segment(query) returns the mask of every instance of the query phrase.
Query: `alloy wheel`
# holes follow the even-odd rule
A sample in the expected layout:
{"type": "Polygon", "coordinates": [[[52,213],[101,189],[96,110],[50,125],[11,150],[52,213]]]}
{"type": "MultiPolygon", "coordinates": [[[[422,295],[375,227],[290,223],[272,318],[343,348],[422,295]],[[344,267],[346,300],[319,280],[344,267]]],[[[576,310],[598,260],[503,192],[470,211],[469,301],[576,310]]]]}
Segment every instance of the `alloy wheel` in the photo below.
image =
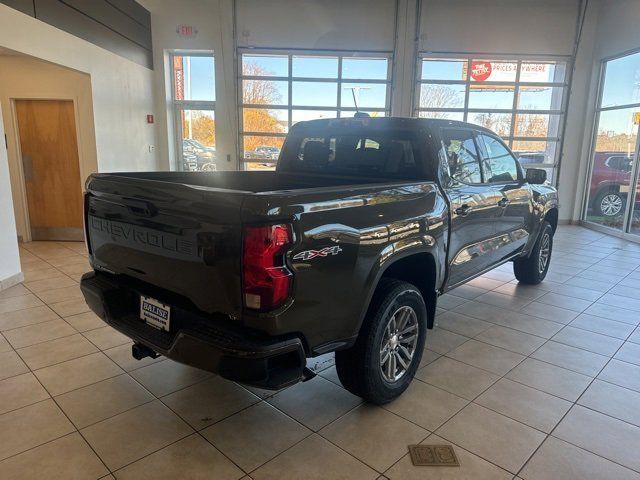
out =
{"type": "Polygon", "coordinates": [[[551,249],[550,244],[550,235],[545,231],[541,240],[539,255],[539,273],[543,273],[545,270],[549,261],[551,249]]]}
{"type": "Polygon", "coordinates": [[[617,194],[608,194],[603,197],[600,203],[600,209],[602,213],[606,216],[615,216],[619,214],[622,209],[623,202],[621,197],[617,194]]]}
{"type": "Polygon", "coordinates": [[[403,306],[396,310],[391,316],[385,328],[380,348],[380,369],[384,379],[390,383],[394,383],[404,376],[409,369],[413,361],[419,333],[419,327],[417,315],[414,309],[408,306],[403,306]]]}

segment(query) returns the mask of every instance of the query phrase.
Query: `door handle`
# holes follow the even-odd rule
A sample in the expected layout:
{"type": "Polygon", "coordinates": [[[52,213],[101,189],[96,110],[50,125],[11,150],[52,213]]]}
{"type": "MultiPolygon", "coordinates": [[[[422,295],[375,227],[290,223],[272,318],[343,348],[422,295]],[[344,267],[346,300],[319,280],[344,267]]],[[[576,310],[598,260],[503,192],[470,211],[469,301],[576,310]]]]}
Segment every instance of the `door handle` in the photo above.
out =
{"type": "Polygon", "coordinates": [[[497,204],[498,206],[503,208],[508,206],[510,202],[511,201],[506,198],[502,198],[501,200],[497,202],[497,204]]]}
{"type": "Polygon", "coordinates": [[[458,215],[462,216],[466,216],[471,212],[472,208],[472,207],[466,204],[463,205],[455,209],[455,213],[458,215]]]}

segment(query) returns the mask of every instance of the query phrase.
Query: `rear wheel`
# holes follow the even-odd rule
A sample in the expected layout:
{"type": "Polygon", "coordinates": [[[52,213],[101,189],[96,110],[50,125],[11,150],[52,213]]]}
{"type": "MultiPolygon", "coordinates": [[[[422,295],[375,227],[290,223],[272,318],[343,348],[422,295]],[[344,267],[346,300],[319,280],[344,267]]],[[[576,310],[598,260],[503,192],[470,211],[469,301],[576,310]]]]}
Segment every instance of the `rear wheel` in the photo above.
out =
{"type": "Polygon", "coordinates": [[[352,393],[374,404],[384,404],[390,402],[404,392],[412,380],[420,362],[425,341],[427,322],[426,308],[421,294],[416,287],[406,282],[383,278],[377,288],[355,345],[348,349],[336,352],[336,369],[343,386],[352,393]]]}
{"type": "Polygon", "coordinates": [[[548,222],[544,221],[538,238],[529,257],[524,257],[516,258],[513,263],[515,276],[518,281],[527,284],[538,284],[544,280],[548,271],[550,263],[553,243],[553,230],[551,226],[548,222]]]}

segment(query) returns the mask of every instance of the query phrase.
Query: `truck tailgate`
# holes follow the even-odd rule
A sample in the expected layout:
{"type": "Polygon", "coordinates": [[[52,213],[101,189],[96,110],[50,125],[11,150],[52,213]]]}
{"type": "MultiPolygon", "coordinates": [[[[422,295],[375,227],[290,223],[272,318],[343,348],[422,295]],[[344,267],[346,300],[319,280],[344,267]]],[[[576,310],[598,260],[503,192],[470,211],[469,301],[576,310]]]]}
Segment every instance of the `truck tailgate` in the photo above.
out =
{"type": "Polygon", "coordinates": [[[116,175],[101,174],[92,176],[88,184],[85,199],[85,218],[90,257],[95,269],[140,280],[143,290],[147,285],[152,293],[157,290],[171,292],[171,301],[179,301],[189,308],[190,304],[205,312],[239,316],[241,309],[241,208],[246,192],[204,188],[195,186],[116,175]]]}

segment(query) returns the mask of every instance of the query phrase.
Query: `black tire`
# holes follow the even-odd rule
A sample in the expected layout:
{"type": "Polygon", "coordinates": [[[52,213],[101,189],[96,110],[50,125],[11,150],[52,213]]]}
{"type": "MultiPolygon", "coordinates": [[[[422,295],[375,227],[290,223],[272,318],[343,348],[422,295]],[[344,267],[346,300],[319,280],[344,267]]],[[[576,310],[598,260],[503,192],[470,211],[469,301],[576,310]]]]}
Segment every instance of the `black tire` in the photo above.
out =
{"type": "Polygon", "coordinates": [[[427,314],[425,304],[421,294],[417,288],[409,283],[391,279],[383,278],[376,289],[356,342],[351,348],[336,352],[335,359],[338,377],[347,390],[369,402],[378,405],[388,403],[403,393],[411,382],[420,363],[424,347],[427,327],[427,314]],[[413,348],[407,348],[406,341],[411,341],[410,332],[404,335],[394,334],[386,341],[392,329],[387,330],[387,325],[391,325],[394,316],[396,317],[394,325],[398,332],[398,324],[406,318],[406,325],[417,325],[417,339],[413,348]],[[396,380],[391,382],[384,377],[392,368],[394,373],[404,370],[396,380]],[[405,351],[413,354],[405,368],[397,358],[407,359],[405,351]],[[382,358],[388,358],[387,363],[381,366],[381,349],[384,345],[386,354],[382,358]]]}
{"type": "Polygon", "coordinates": [[[617,187],[610,187],[608,188],[604,188],[596,195],[593,205],[597,215],[609,218],[619,216],[624,214],[625,196],[621,193],[617,187]]]}
{"type": "Polygon", "coordinates": [[[553,243],[553,230],[551,226],[548,222],[544,221],[542,225],[540,233],[536,242],[529,256],[525,257],[516,258],[513,263],[515,277],[520,283],[536,285],[542,282],[546,276],[550,265],[553,243]],[[545,248],[547,251],[546,258],[546,262],[542,263],[542,258],[545,253],[545,248]]]}

